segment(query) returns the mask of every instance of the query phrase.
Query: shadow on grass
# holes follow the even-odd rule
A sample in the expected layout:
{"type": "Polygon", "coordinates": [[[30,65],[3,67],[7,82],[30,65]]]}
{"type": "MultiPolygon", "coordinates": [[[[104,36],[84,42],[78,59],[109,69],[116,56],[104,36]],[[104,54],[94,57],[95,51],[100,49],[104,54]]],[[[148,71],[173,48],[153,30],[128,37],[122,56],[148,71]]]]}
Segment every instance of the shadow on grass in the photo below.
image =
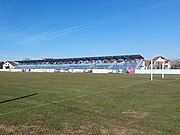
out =
{"type": "Polygon", "coordinates": [[[34,96],[40,94],[38,93],[32,93],[34,94],[24,95],[26,96],[17,97],[15,98],[2,101],[0,101],[0,105],[1,104],[13,101],[22,99],[34,96]]]}

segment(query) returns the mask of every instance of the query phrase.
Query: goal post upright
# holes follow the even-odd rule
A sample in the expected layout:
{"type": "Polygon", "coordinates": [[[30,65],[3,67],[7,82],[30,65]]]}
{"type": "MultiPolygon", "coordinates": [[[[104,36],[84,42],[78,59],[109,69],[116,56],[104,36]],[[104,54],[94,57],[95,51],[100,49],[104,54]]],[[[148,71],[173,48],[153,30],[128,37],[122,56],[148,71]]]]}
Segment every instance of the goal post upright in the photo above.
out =
{"type": "Polygon", "coordinates": [[[165,66],[165,62],[163,62],[162,65],[162,78],[164,78],[164,74],[165,68],[164,70],[165,66]]]}
{"type": "Polygon", "coordinates": [[[153,60],[151,60],[151,81],[153,81],[153,60]]]}

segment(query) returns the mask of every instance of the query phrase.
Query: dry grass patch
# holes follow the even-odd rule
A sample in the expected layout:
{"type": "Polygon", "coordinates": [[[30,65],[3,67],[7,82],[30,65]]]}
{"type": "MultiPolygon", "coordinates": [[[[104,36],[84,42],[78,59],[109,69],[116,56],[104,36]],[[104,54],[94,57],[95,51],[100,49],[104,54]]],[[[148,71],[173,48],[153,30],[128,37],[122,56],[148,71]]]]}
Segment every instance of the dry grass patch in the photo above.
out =
{"type": "Polygon", "coordinates": [[[147,116],[149,114],[146,112],[139,112],[132,110],[126,110],[128,111],[124,111],[121,113],[129,115],[136,118],[142,118],[147,116]]]}
{"type": "Polygon", "coordinates": [[[11,135],[9,134],[16,135],[92,135],[92,133],[88,130],[93,127],[91,126],[81,126],[80,128],[76,128],[67,123],[68,124],[64,124],[62,128],[58,131],[47,128],[45,126],[41,125],[37,125],[23,126],[15,126],[5,125],[1,124],[0,127],[0,134],[7,135],[11,135]]]}
{"type": "Polygon", "coordinates": [[[44,134],[48,135],[61,134],[57,132],[44,127],[45,126],[38,125],[22,126],[13,126],[5,125],[1,124],[0,127],[0,134],[6,134],[21,135],[40,135],[44,134]]]}
{"type": "Polygon", "coordinates": [[[143,132],[141,132],[136,129],[131,129],[124,127],[119,127],[117,128],[113,128],[108,130],[104,128],[102,128],[100,133],[103,135],[130,135],[139,134],[143,134],[143,132]]]}

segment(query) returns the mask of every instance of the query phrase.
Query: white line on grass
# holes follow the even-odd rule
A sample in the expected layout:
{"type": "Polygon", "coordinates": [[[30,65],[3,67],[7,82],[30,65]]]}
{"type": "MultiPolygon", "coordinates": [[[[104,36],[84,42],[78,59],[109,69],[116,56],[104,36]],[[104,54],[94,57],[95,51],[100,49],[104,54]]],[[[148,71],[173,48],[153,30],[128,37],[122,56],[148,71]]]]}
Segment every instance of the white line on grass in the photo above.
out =
{"type": "MultiPolygon", "coordinates": [[[[75,97],[73,97],[65,99],[58,101],[56,101],[52,102],[39,105],[27,108],[15,110],[13,111],[11,111],[7,113],[0,114],[0,116],[3,116],[11,114],[25,111],[38,108],[50,105],[51,104],[56,104],[72,100],[78,99],[84,97],[86,97],[92,95],[100,94],[105,93],[110,91],[112,90],[106,90],[104,91],[96,92],[82,95],[75,97]]],[[[145,83],[150,81],[144,81],[142,82],[136,83],[124,85],[124,86],[118,88],[124,88],[129,87],[135,85],[145,83]]]]}
{"type": "Polygon", "coordinates": [[[174,82],[178,80],[180,80],[180,78],[166,78],[169,79],[173,79],[171,80],[167,80],[163,79],[159,80],[154,80],[154,81],[167,82],[174,82]]]}
{"type": "Polygon", "coordinates": [[[179,79],[175,79],[177,80],[153,80],[155,81],[164,83],[162,82],[174,82],[179,79]]]}

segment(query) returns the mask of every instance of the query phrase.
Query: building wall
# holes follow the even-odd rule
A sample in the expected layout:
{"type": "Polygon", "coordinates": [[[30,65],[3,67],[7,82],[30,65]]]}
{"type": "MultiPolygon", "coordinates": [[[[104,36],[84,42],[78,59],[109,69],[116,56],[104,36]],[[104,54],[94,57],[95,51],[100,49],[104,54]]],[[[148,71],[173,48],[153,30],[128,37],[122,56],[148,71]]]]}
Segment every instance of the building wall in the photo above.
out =
{"type": "Polygon", "coordinates": [[[172,64],[172,62],[171,62],[167,59],[166,58],[162,58],[160,55],[159,58],[158,58],[152,62],[154,62],[154,68],[157,69],[162,69],[162,64],[165,63],[165,69],[170,69],[172,64]]]}
{"type": "Polygon", "coordinates": [[[5,62],[3,66],[3,69],[14,69],[15,67],[8,62],[5,62]]]}
{"type": "MultiPolygon", "coordinates": [[[[164,68],[167,69],[171,69],[172,67],[172,62],[169,60],[160,56],[159,57],[155,57],[153,60],[153,68],[156,69],[162,69],[163,62],[164,64],[165,62],[165,64],[164,68]]],[[[142,70],[143,68],[146,69],[150,69],[151,67],[151,60],[145,60],[142,65],[142,70]]]]}

